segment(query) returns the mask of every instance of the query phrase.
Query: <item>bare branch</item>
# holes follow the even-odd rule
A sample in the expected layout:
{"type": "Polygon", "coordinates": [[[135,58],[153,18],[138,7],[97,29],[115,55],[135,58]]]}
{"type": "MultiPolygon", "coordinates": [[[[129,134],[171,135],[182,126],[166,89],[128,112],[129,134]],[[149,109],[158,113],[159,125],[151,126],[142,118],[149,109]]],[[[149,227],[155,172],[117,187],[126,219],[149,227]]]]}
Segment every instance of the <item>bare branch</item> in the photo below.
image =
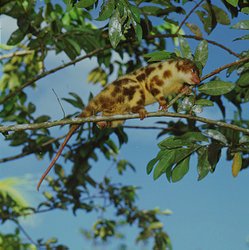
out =
{"type": "MultiPolygon", "coordinates": [[[[126,115],[104,116],[93,116],[85,118],[78,118],[66,119],[49,122],[30,124],[15,125],[5,126],[0,127],[0,132],[15,131],[34,130],[43,128],[47,128],[54,127],[59,125],[76,124],[81,124],[87,122],[96,122],[105,121],[122,120],[135,119],[140,118],[139,114],[128,114],[126,115]]],[[[152,112],[147,114],[147,117],[162,117],[183,118],[193,120],[208,124],[215,125],[222,127],[227,128],[249,134],[249,129],[243,128],[232,124],[228,124],[217,120],[213,120],[198,116],[194,116],[187,114],[174,113],[170,112],[159,111],[157,112],[152,112]]]]}
{"type": "Polygon", "coordinates": [[[185,17],[179,26],[176,32],[174,33],[177,34],[178,34],[178,33],[186,21],[189,17],[195,10],[196,9],[205,1],[203,0],[202,0],[197,4],[195,5],[185,17]]]}
{"type": "Polygon", "coordinates": [[[242,58],[242,56],[235,52],[223,45],[215,41],[208,39],[203,38],[203,37],[191,35],[187,35],[171,34],[158,34],[154,35],[149,35],[144,39],[149,40],[157,38],[162,38],[177,37],[181,36],[186,38],[198,40],[205,40],[209,43],[215,45],[219,47],[238,58],[242,58]]]}
{"type": "Polygon", "coordinates": [[[29,50],[25,51],[18,51],[8,54],[7,54],[0,56],[0,61],[6,59],[11,58],[15,56],[24,56],[32,53],[35,51],[29,50]]]}

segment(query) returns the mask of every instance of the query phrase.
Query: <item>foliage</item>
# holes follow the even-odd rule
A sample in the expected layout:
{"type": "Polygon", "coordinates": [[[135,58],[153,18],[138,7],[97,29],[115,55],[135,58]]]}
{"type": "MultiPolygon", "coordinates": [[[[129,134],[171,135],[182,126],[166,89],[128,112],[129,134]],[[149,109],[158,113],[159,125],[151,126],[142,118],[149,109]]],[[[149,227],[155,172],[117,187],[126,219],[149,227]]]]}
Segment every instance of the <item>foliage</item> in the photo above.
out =
{"type": "MultiPolygon", "coordinates": [[[[248,35],[243,35],[243,31],[249,29],[248,21],[243,17],[249,13],[246,0],[222,0],[219,6],[210,1],[200,1],[197,5],[193,1],[179,0],[172,1],[144,0],[92,0],[36,1],[32,0],[18,1],[3,1],[0,5],[0,13],[15,18],[18,27],[10,36],[6,44],[0,45],[5,54],[1,58],[3,72],[0,82],[0,112],[1,126],[10,124],[43,123],[52,119],[48,114],[37,115],[36,104],[29,101],[33,90],[42,78],[87,58],[95,57],[98,64],[89,74],[88,79],[90,83],[105,85],[113,74],[121,75],[131,72],[145,63],[178,57],[185,57],[194,61],[201,72],[213,54],[211,44],[221,49],[221,53],[229,53],[235,57],[235,63],[225,67],[228,80],[221,75],[215,75],[222,71],[218,69],[211,74],[212,78],[199,86],[196,94],[191,94],[187,97],[176,100],[173,104],[174,111],[194,116],[213,106],[219,108],[226,123],[249,129],[249,121],[243,118],[243,105],[249,102],[249,55],[248,51],[235,52],[216,41],[208,39],[210,34],[224,25],[231,28],[231,32],[240,31],[242,35],[234,38],[227,33],[227,39],[234,40],[234,44],[248,40],[248,35]],[[69,62],[47,71],[48,55],[53,52],[57,54],[65,53],[69,62]],[[236,110],[232,118],[227,116],[227,103],[233,104],[236,110]],[[171,51],[167,49],[169,39],[174,41],[175,50],[171,51]],[[115,59],[114,51],[122,58],[127,57],[129,61],[115,59]],[[199,18],[199,22],[191,23],[191,18],[194,14],[199,18]],[[186,35],[184,23],[191,33],[186,35]],[[199,42],[192,45],[193,40],[199,42]]],[[[67,174],[59,163],[55,167],[56,179],[47,178],[49,187],[43,194],[45,199],[36,207],[31,207],[21,200],[10,182],[3,187],[1,181],[0,200],[1,204],[0,217],[2,224],[10,220],[18,229],[12,234],[0,234],[0,244],[10,244],[15,249],[36,249],[42,246],[46,249],[66,249],[66,246],[58,244],[55,238],[26,243],[20,237],[20,226],[18,219],[23,216],[55,210],[71,210],[76,215],[79,210],[87,213],[96,212],[100,215],[92,230],[82,228],[82,233],[91,240],[109,241],[114,238],[120,238],[119,228],[123,226],[136,226],[138,230],[136,242],[153,240],[153,249],[171,249],[170,240],[159,217],[169,213],[156,208],[148,210],[140,209],[137,205],[138,187],[116,183],[106,174],[102,180],[96,180],[91,171],[94,164],[102,155],[116,167],[117,174],[124,175],[128,169],[136,170],[129,160],[118,158],[119,150],[129,139],[123,128],[100,130],[93,124],[86,124],[86,128],[79,128],[75,141],[68,145],[69,149],[63,156],[72,169],[67,174]],[[111,209],[114,213],[113,218],[108,218],[104,213],[111,209]]],[[[197,161],[198,180],[205,178],[208,174],[214,172],[222,155],[222,151],[226,151],[227,160],[231,162],[233,176],[237,176],[239,171],[249,167],[249,137],[241,131],[222,127],[218,120],[214,125],[207,122],[202,124],[190,119],[185,121],[160,121],[165,128],[159,132],[158,137],[165,137],[158,145],[160,152],[147,164],[147,174],[152,172],[155,180],[164,174],[169,181],[176,182],[182,179],[189,171],[191,158],[196,157],[197,161]]],[[[22,148],[20,154],[0,159],[1,164],[33,153],[40,159],[49,155],[50,159],[58,147],[60,138],[54,138],[48,129],[41,127],[30,131],[26,130],[4,134],[6,142],[12,147],[22,148]]],[[[80,112],[86,105],[77,93],[71,93],[63,99],[80,112]]]]}

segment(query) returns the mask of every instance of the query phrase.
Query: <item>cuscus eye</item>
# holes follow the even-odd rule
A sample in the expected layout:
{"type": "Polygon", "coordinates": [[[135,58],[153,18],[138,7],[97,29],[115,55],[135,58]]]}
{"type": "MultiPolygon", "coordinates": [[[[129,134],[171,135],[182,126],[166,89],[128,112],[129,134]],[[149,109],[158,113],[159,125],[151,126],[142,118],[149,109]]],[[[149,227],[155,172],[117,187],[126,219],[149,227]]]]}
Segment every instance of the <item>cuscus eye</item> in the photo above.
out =
{"type": "Polygon", "coordinates": [[[193,69],[192,67],[191,72],[196,73],[196,69],[194,67],[193,69]]]}

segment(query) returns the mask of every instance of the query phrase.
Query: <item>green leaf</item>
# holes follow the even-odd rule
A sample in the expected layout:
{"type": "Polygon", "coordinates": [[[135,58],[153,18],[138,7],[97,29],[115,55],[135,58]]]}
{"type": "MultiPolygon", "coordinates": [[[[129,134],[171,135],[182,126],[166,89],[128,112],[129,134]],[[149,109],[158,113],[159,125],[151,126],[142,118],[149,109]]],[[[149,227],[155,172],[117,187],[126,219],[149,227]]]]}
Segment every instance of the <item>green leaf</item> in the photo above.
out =
{"type": "Polygon", "coordinates": [[[249,71],[245,71],[247,72],[241,74],[239,80],[238,78],[237,84],[241,87],[248,87],[249,85],[249,71]]]}
{"type": "Polygon", "coordinates": [[[241,9],[241,13],[242,12],[246,14],[249,14],[249,7],[245,7],[241,9]]]}
{"type": "Polygon", "coordinates": [[[213,96],[223,95],[230,92],[235,86],[233,83],[221,81],[222,80],[216,80],[209,82],[202,85],[197,89],[202,93],[213,96]]]}
{"type": "Polygon", "coordinates": [[[200,142],[205,141],[203,142],[208,142],[208,138],[205,136],[200,132],[188,132],[184,134],[185,135],[180,136],[182,140],[186,140],[193,143],[194,142],[200,142]]]}
{"type": "Polygon", "coordinates": [[[214,103],[211,101],[207,99],[200,99],[195,102],[196,105],[207,106],[214,106],[214,103]]]}
{"type": "Polygon", "coordinates": [[[220,132],[217,130],[212,129],[208,129],[205,131],[205,135],[206,134],[213,139],[214,139],[223,143],[226,145],[228,144],[226,137],[220,132]]]}
{"type": "Polygon", "coordinates": [[[143,33],[142,28],[140,24],[136,24],[135,27],[135,32],[139,42],[140,40],[141,42],[142,38],[143,33]]]}
{"type": "Polygon", "coordinates": [[[234,29],[248,30],[249,28],[249,20],[243,20],[245,21],[241,21],[236,24],[232,26],[230,27],[234,29]]]}
{"type": "Polygon", "coordinates": [[[239,0],[227,0],[225,1],[235,7],[238,5],[239,0]]]}
{"type": "Polygon", "coordinates": [[[12,33],[8,41],[7,40],[7,45],[15,45],[22,41],[26,34],[24,33],[19,29],[18,29],[12,33]]]}
{"type": "Polygon", "coordinates": [[[115,5],[115,1],[113,0],[108,0],[107,2],[103,2],[99,16],[96,20],[99,21],[103,21],[109,18],[112,14],[114,10],[115,5]]]}
{"type": "Polygon", "coordinates": [[[140,10],[137,6],[131,5],[129,5],[129,6],[131,10],[132,16],[133,16],[136,23],[140,23],[140,13],[141,15],[140,10]]]}
{"type": "Polygon", "coordinates": [[[158,144],[159,148],[162,149],[166,148],[168,149],[179,148],[183,146],[190,146],[192,143],[181,138],[173,136],[169,137],[164,140],[158,144]]]}
{"type": "Polygon", "coordinates": [[[239,144],[249,144],[249,136],[244,135],[244,136],[241,137],[239,141],[239,144]]]}
{"type": "Polygon", "coordinates": [[[182,54],[184,58],[187,58],[192,60],[193,59],[191,49],[189,45],[187,40],[185,38],[181,37],[179,39],[180,47],[182,54]]]}
{"type": "Polygon", "coordinates": [[[189,165],[190,157],[187,157],[187,158],[183,160],[176,165],[172,171],[172,177],[171,177],[173,182],[176,182],[182,179],[186,174],[189,170],[189,165]]]}
{"type": "Polygon", "coordinates": [[[195,61],[200,62],[203,67],[205,66],[208,58],[208,42],[206,40],[202,40],[198,45],[196,49],[194,57],[195,59],[195,61]]]}
{"type": "Polygon", "coordinates": [[[39,117],[35,119],[35,123],[39,123],[46,122],[49,120],[50,120],[50,116],[46,115],[41,115],[43,116],[39,116],[39,117]]]}
{"type": "Polygon", "coordinates": [[[149,62],[156,61],[160,61],[168,59],[172,56],[172,53],[171,52],[163,51],[154,51],[156,52],[149,53],[144,55],[145,58],[151,58],[147,61],[149,62]]]}
{"type": "Polygon", "coordinates": [[[171,168],[174,163],[177,152],[176,150],[167,150],[164,152],[165,154],[159,161],[154,170],[153,176],[154,180],[158,179],[168,168],[171,168]]]}
{"type": "Polygon", "coordinates": [[[10,177],[12,178],[8,178],[2,179],[0,181],[0,192],[3,197],[5,197],[8,195],[15,203],[15,207],[12,209],[17,210],[21,209],[20,210],[25,207],[29,207],[30,205],[28,201],[24,198],[24,194],[19,190],[18,186],[22,185],[23,186],[24,186],[28,185],[27,181],[22,178],[18,178],[10,177]]]}
{"type": "Polygon", "coordinates": [[[197,167],[198,173],[198,181],[202,180],[208,174],[211,169],[211,166],[208,160],[208,152],[207,148],[201,148],[197,151],[198,155],[198,163],[197,167]]]}
{"type": "Polygon", "coordinates": [[[98,0],[82,0],[77,3],[74,5],[78,8],[86,8],[91,6],[98,0]]]}
{"type": "Polygon", "coordinates": [[[112,16],[109,23],[109,36],[111,44],[113,48],[116,48],[122,37],[122,28],[121,21],[118,10],[116,10],[112,16]]]}
{"type": "Polygon", "coordinates": [[[190,23],[186,22],[186,24],[185,24],[190,30],[193,34],[199,37],[202,37],[202,33],[199,27],[195,24],[190,23]]]}
{"type": "Polygon", "coordinates": [[[243,36],[235,39],[232,41],[243,40],[249,40],[249,35],[245,35],[243,36]]]}
{"type": "Polygon", "coordinates": [[[147,166],[146,171],[147,169],[147,174],[149,175],[153,169],[154,166],[159,159],[157,157],[155,158],[154,158],[148,162],[150,163],[147,164],[147,166]]]}
{"type": "Polygon", "coordinates": [[[228,14],[222,9],[212,4],[212,8],[215,13],[215,15],[217,22],[224,25],[228,25],[230,24],[230,20],[228,14]]]}
{"type": "Polygon", "coordinates": [[[210,167],[210,172],[214,172],[214,171],[219,160],[221,155],[221,151],[222,145],[216,142],[211,143],[208,147],[208,160],[210,164],[211,168],[210,167]]]}

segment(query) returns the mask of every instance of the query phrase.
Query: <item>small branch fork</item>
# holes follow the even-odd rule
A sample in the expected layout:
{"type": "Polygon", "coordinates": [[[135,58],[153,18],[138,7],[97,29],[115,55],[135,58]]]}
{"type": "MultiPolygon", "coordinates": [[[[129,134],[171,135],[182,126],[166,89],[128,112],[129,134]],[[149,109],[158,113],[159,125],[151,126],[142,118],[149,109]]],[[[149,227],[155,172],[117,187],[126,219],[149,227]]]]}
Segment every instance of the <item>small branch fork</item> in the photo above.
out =
{"type": "Polygon", "coordinates": [[[195,10],[206,0],[201,0],[200,2],[195,5],[185,17],[179,26],[176,32],[175,33],[175,34],[179,34],[178,33],[186,21],[195,10]]]}

